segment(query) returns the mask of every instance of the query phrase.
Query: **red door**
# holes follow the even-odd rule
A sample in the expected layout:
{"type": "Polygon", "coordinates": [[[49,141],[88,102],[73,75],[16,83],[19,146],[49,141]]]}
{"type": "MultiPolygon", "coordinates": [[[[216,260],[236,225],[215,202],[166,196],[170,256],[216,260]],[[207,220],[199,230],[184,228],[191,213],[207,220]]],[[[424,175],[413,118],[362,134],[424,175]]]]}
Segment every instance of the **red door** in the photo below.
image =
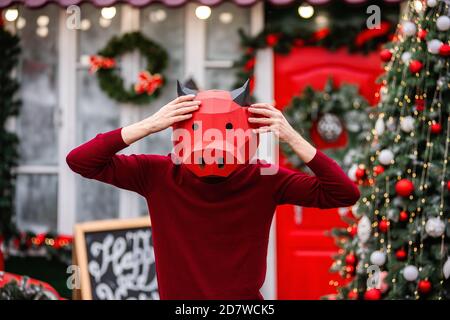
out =
{"type": "MultiPolygon", "coordinates": [[[[344,225],[335,209],[331,210],[324,210],[286,206],[280,206],[276,214],[277,252],[277,299],[318,299],[324,295],[336,292],[330,284],[330,280],[340,280],[337,275],[328,272],[332,262],[332,256],[337,250],[332,238],[324,234],[334,227],[344,225]]],[[[293,96],[299,94],[307,85],[311,85],[314,89],[322,89],[328,77],[332,76],[337,86],[343,83],[353,83],[359,85],[361,94],[365,96],[372,104],[375,100],[375,94],[378,90],[375,81],[382,71],[378,53],[373,53],[369,55],[356,55],[347,53],[344,49],[332,52],[316,47],[294,49],[289,55],[275,55],[274,71],[275,85],[275,99],[278,108],[282,108],[288,104],[293,96]]]]}

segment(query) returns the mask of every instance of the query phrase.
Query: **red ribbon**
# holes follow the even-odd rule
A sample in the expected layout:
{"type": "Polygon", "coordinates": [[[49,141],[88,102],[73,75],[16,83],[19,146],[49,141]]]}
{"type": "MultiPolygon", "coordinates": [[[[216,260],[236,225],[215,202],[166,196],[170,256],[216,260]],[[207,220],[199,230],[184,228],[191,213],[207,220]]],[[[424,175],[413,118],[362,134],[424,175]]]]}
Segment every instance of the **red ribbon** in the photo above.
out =
{"type": "Polygon", "coordinates": [[[374,38],[383,36],[387,34],[389,32],[390,28],[390,23],[385,21],[383,21],[382,23],[381,21],[379,28],[375,29],[369,29],[361,31],[357,36],[355,40],[355,42],[356,46],[360,47],[361,46],[365,43],[374,38]]]}
{"type": "Polygon", "coordinates": [[[112,58],[93,55],[91,56],[90,57],[90,66],[89,71],[91,74],[96,72],[97,70],[102,69],[110,69],[115,67],[116,63],[114,59],[112,58]]]}
{"type": "Polygon", "coordinates": [[[146,93],[149,95],[153,94],[157,88],[158,89],[162,84],[163,80],[160,74],[156,74],[152,75],[149,71],[143,71],[139,73],[138,77],[138,81],[135,85],[135,91],[137,94],[141,94],[146,93]]]}

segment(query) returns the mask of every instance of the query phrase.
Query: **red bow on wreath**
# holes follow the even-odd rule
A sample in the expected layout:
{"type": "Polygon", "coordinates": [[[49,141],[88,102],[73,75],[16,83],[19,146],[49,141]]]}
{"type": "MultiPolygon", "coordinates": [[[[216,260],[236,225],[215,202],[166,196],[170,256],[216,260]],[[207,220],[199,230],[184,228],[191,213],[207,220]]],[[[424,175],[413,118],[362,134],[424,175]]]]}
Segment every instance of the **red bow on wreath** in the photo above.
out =
{"type": "Polygon", "coordinates": [[[155,90],[159,88],[162,84],[163,80],[160,74],[155,74],[153,76],[150,72],[146,71],[141,71],[138,76],[138,82],[136,83],[134,88],[136,93],[139,94],[147,93],[149,95],[153,94],[155,90]]]}
{"type": "Polygon", "coordinates": [[[110,69],[115,67],[116,63],[114,59],[112,58],[105,57],[93,55],[91,56],[90,57],[90,66],[89,71],[91,74],[96,72],[97,70],[102,69],[110,69]]]}

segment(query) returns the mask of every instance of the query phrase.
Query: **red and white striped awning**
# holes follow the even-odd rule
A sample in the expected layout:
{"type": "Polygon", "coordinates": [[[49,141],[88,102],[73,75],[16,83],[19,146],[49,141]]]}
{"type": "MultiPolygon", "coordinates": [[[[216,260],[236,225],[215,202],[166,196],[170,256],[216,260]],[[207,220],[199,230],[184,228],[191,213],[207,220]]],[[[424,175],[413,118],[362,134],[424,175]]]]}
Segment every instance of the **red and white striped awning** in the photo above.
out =
{"type": "MultiPolygon", "coordinates": [[[[65,7],[72,5],[76,5],[85,2],[90,2],[98,7],[107,7],[119,3],[127,3],[136,7],[142,7],[156,3],[161,3],[170,7],[182,6],[190,0],[89,0],[91,1],[83,0],[0,0],[0,9],[14,5],[21,5],[32,8],[40,7],[51,3],[58,4],[65,7]]],[[[196,2],[204,5],[213,6],[218,5],[225,0],[197,0],[196,2]]],[[[240,6],[250,6],[260,0],[233,0],[234,3],[240,6]]],[[[269,0],[267,1],[275,5],[286,5],[295,2],[295,0],[269,0]]],[[[313,5],[320,5],[328,3],[333,0],[308,0],[306,1],[313,5]]],[[[369,1],[367,0],[342,0],[347,3],[352,4],[361,4],[369,1]]],[[[398,3],[403,0],[383,0],[387,3],[398,3]]]]}

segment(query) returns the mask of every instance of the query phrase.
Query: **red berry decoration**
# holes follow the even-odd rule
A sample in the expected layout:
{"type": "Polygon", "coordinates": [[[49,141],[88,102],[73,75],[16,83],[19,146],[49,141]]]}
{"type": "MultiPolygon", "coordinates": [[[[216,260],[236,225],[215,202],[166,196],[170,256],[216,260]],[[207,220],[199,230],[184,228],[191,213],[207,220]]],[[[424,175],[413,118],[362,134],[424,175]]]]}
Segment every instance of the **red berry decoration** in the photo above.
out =
{"type": "Polygon", "coordinates": [[[364,299],[367,300],[380,300],[381,298],[381,291],[379,289],[374,288],[367,290],[364,294],[364,299]]]}
{"type": "Polygon", "coordinates": [[[407,197],[411,195],[412,194],[414,190],[414,186],[412,182],[410,180],[406,179],[402,179],[398,181],[395,186],[395,190],[397,194],[403,197],[407,197]]]}
{"type": "Polygon", "coordinates": [[[417,35],[419,39],[424,40],[425,40],[425,39],[427,35],[427,31],[423,29],[422,29],[418,31],[417,35]]]}
{"type": "Polygon", "coordinates": [[[425,100],[423,98],[419,98],[415,100],[416,107],[415,107],[417,111],[421,112],[422,111],[425,109],[425,100]]]}
{"type": "Polygon", "coordinates": [[[351,253],[346,256],[345,261],[347,265],[354,265],[356,262],[356,256],[353,254],[351,253]]]}
{"type": "Polygon", "coordinates": [[[402,261],[406,260],[407,256],[407,252],[402,248],[398,250],[397,250],[395,254],[397,260],[402,261]]]}
{"type": "Polygon", "coordinates": [[[266,42],[268,46],[273,47],[277,44],[279,40],[279,36],[276,34],[268,34],[266,37],[266,42]]]}
{"type": "Polygon", "coordinates": [[[392,56],[392,52],[388,49],[383,49],[380,53],[380,57],[383,62],[389,62],[391,60],[392,56]]]}
{"type": "Polygon", "coordinates": [[[440,123],[433,123],[431,126],[431,133],[436,134],[437,134],[441,133],[442,129],[442,127],[440,123]]]}
{"type": "Polygon", "coordinates": [[[417,73],[421,71],[423,67],[423,63],[417,60],[411,60],[410,65],[409,63],[409,68],[412,73],[417,73]]]}
{"type": "Polygon", "coordinates": [[[420,280],[418,284],[418,291],[422,294],[427,294],[431,292],[432,286],[430,281],[428,280],[420,280]]]}
{"type": "Polygon", "coordinates": [[[399,215],[399,220],[403,222],[408,220],[409,216],[408,212],[404,211],[401,211],[399,215]]]}
{"type": "Polygon", "coordinates": [[[444,57],[446,57],[450,56],[450,45],[445,43],[446,44],[442,44],[439,49],[439,54],[444,57]]]}
{"type": "Polygon", "coordinates": [[[387,232],[389,228],[389,224],[390,224],[388,220],[381,220],[378,225],[378,228],[380,232],[385,233],[387,232]]]}
{"type": "Polygon", "coordinates": [[[357,227],[358,226],[354,225],[353,226],[348,228],[349,235],[350,234],[353,238],[357,233],[357,227]]]}
{"type": "Polygon", "coordinates": [[[382,165],[378,165],[374,167],[373,170],[374,175],[376,176],[384,172],[385,170],[383,166],[382,165]]]}
{"type": "Polygon", "coordinates": [[[364,168],[359,167],[359,168],[356,169],[355,173],[355,177],[359,180],[363,179],[366,175],[366,172],[364,168]]]}
{"type": "Polygon", "coordinates": [[[352,290],[352,291],[349,292],[347,296],[348,299],[353,300],[357,300],[358,296],[358,295],[357,291],[352,290]]]}

